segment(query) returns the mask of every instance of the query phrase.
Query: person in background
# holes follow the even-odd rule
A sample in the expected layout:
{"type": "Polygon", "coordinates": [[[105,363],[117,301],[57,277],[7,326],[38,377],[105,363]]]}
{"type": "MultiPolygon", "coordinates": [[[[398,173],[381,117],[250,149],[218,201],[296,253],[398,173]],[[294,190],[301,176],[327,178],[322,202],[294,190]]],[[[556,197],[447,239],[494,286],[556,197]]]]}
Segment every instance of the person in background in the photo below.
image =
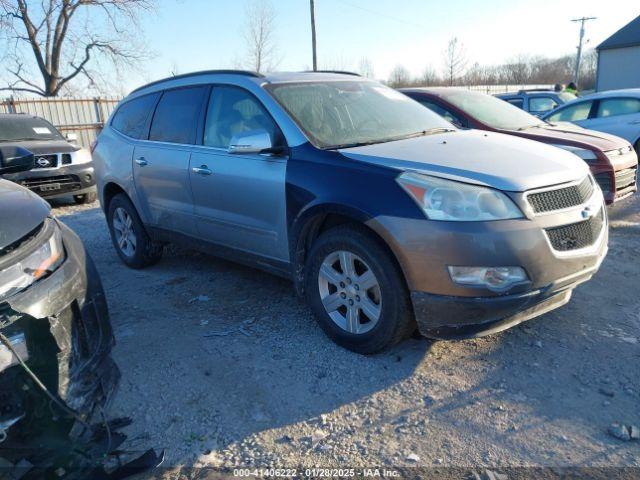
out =
{"type": "Polygon", "coordinates": [[[566,92],[576,95],[578,94],[577,87],[577,86],[574,82],[570,82],[565,89],[566,92]]]}
{"type": "Polygon", "coordinates": [[[555,83],[554,90],[555,92],[559,92],[563,91],[564,87],[562,84],[558,83],[556,85],[555,83]]]}

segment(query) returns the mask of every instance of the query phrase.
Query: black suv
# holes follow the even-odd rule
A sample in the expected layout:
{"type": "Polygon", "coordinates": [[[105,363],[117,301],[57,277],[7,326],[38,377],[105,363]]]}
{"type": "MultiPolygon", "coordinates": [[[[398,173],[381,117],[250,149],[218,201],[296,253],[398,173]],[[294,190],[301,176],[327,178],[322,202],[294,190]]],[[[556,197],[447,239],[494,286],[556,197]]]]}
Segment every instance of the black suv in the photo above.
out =
{"type": "Polygon", "coordinates": [[[30,171],[1,175],[5,179],[13,181],[48,199],[69,195],[72,195],[76,203],[92,203],[96,198],[95,175],[90,151],[70,143],[72,138],[67,139],[52,125],[42,118],[24,114],[0,114],[0,145],[7,147],[18,147],[27,149],[35,155],[35,163],[30,171]]]}

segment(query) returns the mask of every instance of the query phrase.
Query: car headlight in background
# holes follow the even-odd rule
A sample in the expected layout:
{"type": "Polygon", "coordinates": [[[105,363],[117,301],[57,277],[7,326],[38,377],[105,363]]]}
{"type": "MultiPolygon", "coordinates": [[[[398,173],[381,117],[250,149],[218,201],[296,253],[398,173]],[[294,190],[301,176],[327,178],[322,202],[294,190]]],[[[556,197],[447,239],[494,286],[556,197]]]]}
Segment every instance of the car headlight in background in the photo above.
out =
{"type": "Polygon", "coordinates": [[[53,223],[52,228],[52,233],[46,241],[24,258],[17,262],[0,271],[0,301],[10,296],[23,290],[39,280],[46,277],[58,268],[65,258],[64,248],[61,233],[59,227],[51,220],[46,220],[53,223]]]}
{"type": "Polygon", "coordinates": [[[92,161],[92,157],[91,153],[88,149],[82,148],[74,152],[73,158],[73,162],[71,163],[78,164],[88,163],[92,161]]]}
{"type": "Polygon", "coordinates": [[[413,172],[407,172],[400,175],[397,181],[418,204],[430,220],[456,221],[486,221],[522,218],[523,214],[510,198],[501,192],[490,188],[472,185],[425,175],[413,172]]]}
{"type": "Polygon", "coordinates": [[[588,163],[592,163],[598,160],[595,152],[591,150],[573,146],[566,145],[562,145],[554,144],[553,146],[557,147],[570,152],[579,157],[583,160],[588,163]]]}

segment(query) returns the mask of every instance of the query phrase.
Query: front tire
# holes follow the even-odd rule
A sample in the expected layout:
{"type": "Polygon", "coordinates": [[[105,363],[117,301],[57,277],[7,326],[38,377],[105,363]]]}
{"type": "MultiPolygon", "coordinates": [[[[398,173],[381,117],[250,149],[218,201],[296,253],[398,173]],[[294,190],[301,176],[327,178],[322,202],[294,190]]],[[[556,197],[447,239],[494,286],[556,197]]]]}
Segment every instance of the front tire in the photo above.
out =
{"type": "Polygon", "coordinates": [[[395,260],[382,242],[365,228],[353,225],[335,227],[322,234],[315,242],[309,254],[305,271],[305,289],[308,301],[320,326],[330,338],[343,347],[361,354],[377,353],[390,347],[410,335],[416,327],[408,292],[403,275],[395,260]]]}
{"type": "Polygon", "coordinates": [[[152,241],[145,229],[134,206],[127,196],[123,194],[116,194],[109,204],[107,219],[113,245],[122,261],[131,268],[140,269],[155,264],[161,259],[163,252],[163,244],[152,241]]]}

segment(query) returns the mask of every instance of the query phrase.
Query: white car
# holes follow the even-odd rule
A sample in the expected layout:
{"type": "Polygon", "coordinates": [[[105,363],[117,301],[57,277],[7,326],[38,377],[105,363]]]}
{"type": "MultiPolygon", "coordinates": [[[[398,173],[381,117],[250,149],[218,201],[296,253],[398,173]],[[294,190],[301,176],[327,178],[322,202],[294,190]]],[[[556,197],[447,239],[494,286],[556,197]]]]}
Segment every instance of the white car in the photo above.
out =
{"type": "Polygon", "coordinates": [[[615,90],[595,93],[575,100],[559,107],[542,118],[550,123],[562,122],[570,122],[585,128],[608,133],[624,138],[634,145],[637,152],[640,152],[640,88],[635,89],[615,90]]]}

